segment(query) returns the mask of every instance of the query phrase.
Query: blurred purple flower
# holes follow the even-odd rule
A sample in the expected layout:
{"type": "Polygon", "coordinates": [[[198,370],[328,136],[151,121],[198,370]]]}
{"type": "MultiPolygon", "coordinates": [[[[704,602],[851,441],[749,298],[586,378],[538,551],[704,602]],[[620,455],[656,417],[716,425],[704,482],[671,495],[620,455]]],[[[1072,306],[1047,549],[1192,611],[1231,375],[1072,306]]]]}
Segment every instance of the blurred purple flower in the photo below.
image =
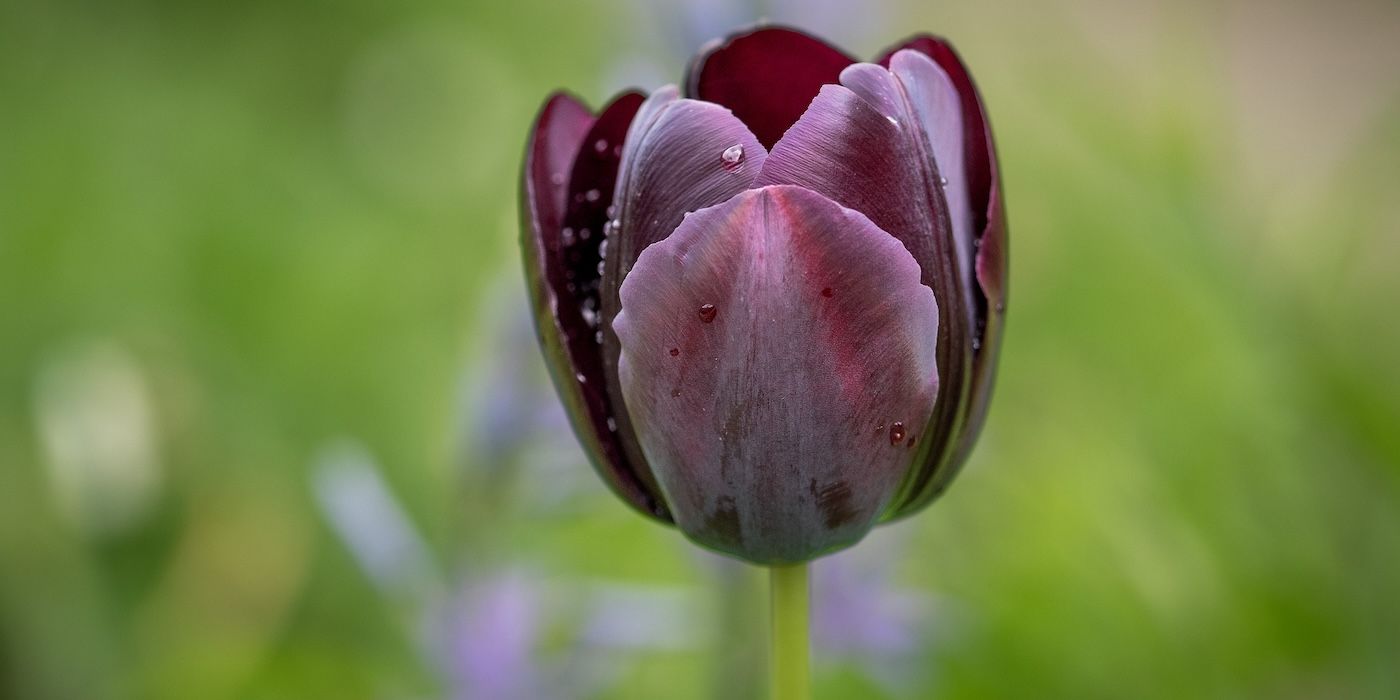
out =
{"type": "Polygon", "coordinates": [[[902,531],[887,529],[873,534],[860,546],[814,562],[812,577],[812,620],[813,642],[817,654],[852,663],[895,693],[908,686],[924,668],[922,661],[933,638],[935,605],[933,597],[918,590],[901,587],[894,582],[895,568],[904,558],[906,548],[902,531]]]}
{"type": "Polygon", "coordinates": [[[444,652],[443,667],[451,685],[450,697],[465,700],[535,700],[558,696],[547,693],[535,657],[541,623],[540,595],[527,577],[512,571],[477,582],[466,589],[446,614],[446,626],[436,648],[444,652]]]}

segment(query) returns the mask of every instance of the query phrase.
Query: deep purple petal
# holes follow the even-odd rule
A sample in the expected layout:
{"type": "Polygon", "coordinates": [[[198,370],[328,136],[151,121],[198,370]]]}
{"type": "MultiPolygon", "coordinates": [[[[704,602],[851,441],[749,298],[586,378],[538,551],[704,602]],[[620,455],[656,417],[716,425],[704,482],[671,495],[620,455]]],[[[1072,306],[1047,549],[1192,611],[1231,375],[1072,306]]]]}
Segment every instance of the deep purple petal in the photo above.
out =
{"type": "MultiPolygon", "coordinates": [[[[921,268],[922,282],[934,291],[940,306],[938,356],[941,387],[931,421],[923,432],[928,438],[921,450],[929,464],[945,463],[960,432],[971,371],[973,319],[963,278],[972,276],[972,270],[959,266],[956,239],[928,132],[909,96],[929,92],[931,87],[902,85],[899,77],[875,65],[853,65],[842,74],[856,89],[840,85],[825,86],[804,115],[773,148],[756,185],[798,184],[818,192],[844,206],[860,211],[904,244],[921,268]]],[[[917,472],[910,474],[910,482],[920,477],[917,472]]]]}
{"type": "Polygon", "coordinates": [[[643,103],[626,137],[614,204],[617,219],[610,225],[603,276],[602,319],[603,363],[618,439],[632,464],[646,464],[625,408],[615,369],[620,349],[609,325],[619,309],[618,286],[644,248],[672,233],[688,212],[717,204],[748,188],[768,155],[746,126],[720,105],[678,98],[674,88],[663,88],[643,103]]]}
{"type": "Polygon", "coordinates": [[[880,60],[881,65],[889,65],[895,54],[904,49],[912,49],[932,58],[950,78],[959,95],[964,127],[964,152],[969,204],[977,254],[975,262],[977,290],[974,301],[975,332],[980,333],[974,357],[971,393],[956,454],[945,467],[922,470],[923,479],[913,485],[908,499],[899,508],[898,515],[912,513],[936,497],[952,478],[970,451],[987,413],[1002,332],[1006,298],[1007,245],[1004,206],[993,137],[980,94],[965,66],[949,42],[939,37],[924,35],[913,38],[886,52],[880,60]]]}
{"type": "Polygon", "coordinates": [[[600,138],[621,139],[641,101],[641,95],[623,94],[594,120],[582,104],[562,93],[545,102],[527,146],[522,195],[522,247],[537,331],[552,378],[571,419],[573,428],[604,481],[628,503],[662,521],[670,518],[648,484],[649,472],[631,465],[608,426],[610,409],[595,332],[584,317],[585,303],[591,293],[596,304],[598,250],[594,241],[592,248],[582,245],[576,233],[564,234],[566,220],[576,223],[590,219],[590,211],[569,197],[570,183],[610,188],[618,157],[610,150],[595,152],[590,145],[600,138]]]}
{"type": "Polygon", "coordinates": [[[691,63],[686,76],[686,95],[726,106],[749,127],[765,147],[771,148],[788,128],[799,118],[823,85],[836,82],[841,70],[855,60],[819,39],[795,30],[781,27],[763,27],[734,35],[705,48],[691,63]]]}
{"type": "Polygon", "coordinates": [[[671,236],[645,250],[621,288],[623,311],[613,323],[623,348],[619,368],[623,391],[642,444],[681,529],[699,543],[759,563],[801,562],[858,541],[882,514],[915,459],[938,387],[935,345],[939,315],[932,291],[920,283],[920,268],[902,244],[861,214],[802,187],[777,186],[751,190],[687,218],[671,236]]]}

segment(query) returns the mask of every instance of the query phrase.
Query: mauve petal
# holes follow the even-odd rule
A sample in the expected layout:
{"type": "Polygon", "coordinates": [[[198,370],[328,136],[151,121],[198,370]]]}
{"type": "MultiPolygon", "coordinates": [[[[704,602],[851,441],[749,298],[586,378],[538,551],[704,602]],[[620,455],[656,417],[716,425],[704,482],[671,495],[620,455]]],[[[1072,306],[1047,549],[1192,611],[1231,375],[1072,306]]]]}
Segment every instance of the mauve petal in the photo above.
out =
{"type": "MultiPolygon", "coordinates": [[[[842,85],[825,86],[811,106],[773,149],[755,185],[794,184],[804,186],[869,217],[875,224],[901,241],[921,267],[922,282],[934,291],[940,306],[938,353],[941,387],[930,423],[920,431],[927,437],[920,452],[927,455],[922,463],[943,463],[960,433],[971,372],[973,318],[962,279],[973,272],[957,265],[956,243],[930,141],[915,110],[904,95],[908,89],[887,70],[868,64],[855,66],[843,73],[861,93],[842,85]]],[[[905,488],[920,474],[915,470],[905,488]]]]}
{"type": "Polygon", "coordinates": [[[971,392],[956,453],[945,465],[929,464],[920,474],[896,515],[902,516],[916,511],[935,498],[952,479],[972,448],[988,410],[1001,338],[1006,298],[1007,243],[1004,209],[993,137],[980,94],[964,64],[949,42],[939,37],[924,35],[913,37],[885,53],[879,62],[888,66],[894,55],[904,49],[917,51],[933,59],[948,76],[959,94],[964,126],[964,152],[968,186],[968,196],[977,253],[975,262],[977,290],[974,307],[975,327],[981,335],[974,354],[971,392]]]}
{"type": "MultiPolygon", "coordinates": [[[[941,180],[948,209],[960,269],[970,273],[973,266],[973,232],[964,154],[964,130],[958,93],[946,73],[925,55],[912,51],[900,51],[893,57],[889,70],[902,86],[916,117],[921,124],[932,150],[941,180]]],[[[962,279],[968,308],[973,307],[973,274],[965,274],[962,279]]]]}
{"type": "Polygon", "coordinates": [[[881,516],[919,451],[915,447],[937,393],[936,347],[938,311],[932,290],[920,283],[920,268],[903,245],[864,216],[803,187],[776,186],[748,191],[687,218],[671,236],[645,250],[621,288],[623,311],[613,323],[623,347],[619,369],[624,394],[643,446],[681,529],[697,542],[760,564],[802,562],[858,541],[881,516]]]}
{"type": "Polygon", "coordinates": [[[855,60],[819,39],[793,29],[769,26],[742,32],[705,47],[689,66],[686,78],[686,95],[726,106],[747,125],[765,146],[770,148],[801,115],[823,85],[836,82],[841,70],[855,60]]]}
{"type": "Polygon", "coordinates": [[[538,334],[550,373],[576,433],[599,474],[621,498],[643,512],[663,520],[670,520],[667,512],[643,477],[650,473],[632,466],[608,426],[610,408],[595,331],[584,318],[582,302],[589,294],[589,264],[592,268],[592,293],[596,304],[597,260],[596,240],[590,251],[574,236],[563,236],[564,220],[582,221],[588,218],[588,207],[577,206],[568,195],[570,180],[580,184],[591,181],[610,190],[617,157],[609,151],[588,153],[586,144],[614,134],[620,139],[642,99],[638,94],[623,94],[595,120],[577,100],[559,93],[546,102],[538,117],[527,147],[523,176],[522,217],[522,250],[538,334]]]}
{"type": "Polygon", "coordinates": [[[678,99],[674,88],[664,88],[643,104],[626,137],[614,204],[617,217],[610,229],[603,271],[602,299],[603,365],[607,374],[606,387],[611,399],[618,438],[631,464],[647,463],[636,440],[614,369],[620,351],[614,334],[608,329],[620,306],[616,290],[643,249],[673,232],[686,213],[719,203],[748,188],[766,160],[766,151],[745,126],[724,107],[694,100],[678,99]]]}

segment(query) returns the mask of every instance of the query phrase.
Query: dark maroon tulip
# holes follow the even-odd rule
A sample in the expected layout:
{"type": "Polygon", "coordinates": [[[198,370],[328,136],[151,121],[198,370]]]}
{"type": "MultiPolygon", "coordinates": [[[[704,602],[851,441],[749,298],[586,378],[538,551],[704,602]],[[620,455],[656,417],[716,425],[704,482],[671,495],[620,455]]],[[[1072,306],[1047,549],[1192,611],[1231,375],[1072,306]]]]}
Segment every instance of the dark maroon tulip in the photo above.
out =
{"type": "Polygon", "coordinates": [[[690,66],[684,98],[676,88],[621,95],[595,116],[571,96],[556,94],[545,103],[530,138],[523,174],[523,245],[540,339],[556,385],[597,471],[624,500],[657,519],[673,523],[699,543],[760,564],[797,563],[851,545],[877,523],[917,511],[940,493],[968,455],[986,414],[1004,312],[1006,239],[996,160],[983,105],[968,73],[946,40],[930,36],[914,37],[871,63],[859,63],[821,41],[789,29],[765,26],[709,46],[690,66]]]}

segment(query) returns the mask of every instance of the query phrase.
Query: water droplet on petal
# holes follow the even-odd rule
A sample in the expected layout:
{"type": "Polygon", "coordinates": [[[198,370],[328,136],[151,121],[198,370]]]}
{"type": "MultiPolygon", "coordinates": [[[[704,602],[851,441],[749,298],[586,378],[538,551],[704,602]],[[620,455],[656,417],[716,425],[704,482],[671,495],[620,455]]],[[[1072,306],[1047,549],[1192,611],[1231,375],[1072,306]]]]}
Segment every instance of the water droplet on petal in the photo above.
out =
{"type": "Polygon", "coordinates": [[[675,357],[679,355],[680,353],[679,349],[674,347],[669,350],[670,356],[675,357]]]}
{"type": "Polygon", "coordinates": [[[599,243],[599,257],[605,259],[606,257],[609,240],[605,239],[599,243]]]}
{"type": "Polygon", "coordinates": [[[598,139],[594,144],[594,148],[596,152],[601,153],[607,150],[608,146],[606,139],[598,139]]]}
{"type": "Polygon", "coordinates": [[[586,201],[591,202],[597,202],[601,196],[601,192],[596,188],[594,189],[590,189],[585,193],[585,197],[586,201]]]}
{"type": "Polygon", "coordinates": [[[576,373],[576,380],[582,384],[586,384],[587,380],[584,374],[580,372],[581,373],[576,373]]]}
{"type": "Polygon", "coordinates": [[[681,390],[677,388],[671,391],[671,396],[674,398],[679,397],[681,394],[681,390]]]}
{"type": "Polygon", "coordinates": [[[981,346],[981,340],[975,337],[972,341],[972,350],[976,351],[980,350],[981,346]]]}
{"type": "Polygon", "coordinates": [[[912,448],[915,444],[917,439],[913,436],[910,436],[906,444],[906,448],[912,448]]]}
{"type": "Polygon", "coordinates": [[[552,184],[556,185],[556,186],[564,184],[565,180],[565,175],[560,172],[556,172],[551,174],[550,179],[552,184]]]}
{"type": "Polygon", "coordinates": [[[596,269],[599,276],[603,276],[606,266],[606,261],[600,260],[598,264],[596,269]]]}
{"type": "Polygon", "coordinates": [[[885,428],[885,423],[879,423],[874,430],[876,434],[883,432],[885,428]]]}
{"type": "Polygon", "coordinates": [[[940,186],[947,187],[949,183],[948,179],[946,177],[940,176],[939,181],[940,186]]]}
{"type": "Polygon", "coordinates": [[[707,303],[700,306],[698,310],[699,319],[704,323],[710,323],[714,321],[717,315],[717,308],[712,304],[707,303]]]}
{"type": "Polygon", "coordinates": [[[821,296],[827,298],[831,298],[833,295],[833,290],[829,287],[824,287],[821,292],[821,296]]]}
{"type": "Polygon", "coordinates": [[[897,445],[905,438],[905,428],[903,422],[895,421],[890,427],[889,437],[891,445],[897,445]]]}
{"type": "Polygon", "coordinates": [[[561,231],[561,240],[565,246],[571,246],[575,240],[575,231],[570,227],[564,227],[561,231]]]}
{"type": "Polygon", "coordinates": [[[591,231],[587,228],[583,228],[579,230],[578,235],[579,240],[588,240],[591,236],[591,231]]]}
{"type": "Polygon", "coordinates": [[[736,168],[742,161],[744,157],[744,149],[742,144],[735,144],[724,150],[721,155],[722,160],[726,168],[731,170],[736,168]]]}
{"type": "Polygon", "coordinates": [[[615,204],[609,204],[605,210],[605,214],[609,219],[616,218],[617,208],[615,204]]]}
{"type": "Polygon", "coordinates": [[[617,427],[615,419],[612,417],[608,417],[606,421],[607,428],[611,432],[617,432],[617,427]]]}

